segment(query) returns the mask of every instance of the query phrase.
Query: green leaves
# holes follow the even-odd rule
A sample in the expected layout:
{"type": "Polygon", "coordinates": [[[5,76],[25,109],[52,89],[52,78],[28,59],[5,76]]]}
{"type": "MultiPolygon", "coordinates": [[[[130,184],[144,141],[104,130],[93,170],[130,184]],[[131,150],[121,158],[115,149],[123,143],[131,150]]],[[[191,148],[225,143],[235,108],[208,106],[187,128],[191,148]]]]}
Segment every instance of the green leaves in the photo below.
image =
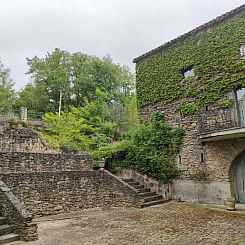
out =
{"type": "Polygon", "coordinates": [[[128,140],[122,141],[115,145],[99,148],[92,153],[96,160],[100,160],[103,158],[109,158],[116,159],[116,163],[113,169],[120,169],[125,167],[130,168],[164,183],[168,183],[172,179],[178,175],[178,171],[173,163],[176,155],[179,151],[181,146],[184,134],[184,129],[178,128],[173,129],[166,123],[162,114],[158,112],[153,114],[149,125],[143,124],[137,126],[130,134],[128,140]],[[124,156],[124,160],[123,161],[117,158],[120,154],[124,156]]]}
{"type": "Polygon", "coordinates": [[[107,56],[101,59],[97,57],[91,56],[77,52],[78,53],[70,53],[66,51],[58,49],[55,49],[52,53],[48,53],[45,58],[38,58],[36,55],[33,59],[28,58],[27,60],[29,67],[28,75],[29,73],[34,81],[34,86],[44,86],[44,94],[52,101],[54,106],[53,111],[57,111],[60,92],[62,91],[63,97],[63,108],[67,109],[71,106],[80,107],[84,105],[88,102],[93,102],[96,98],[96,87],[106,94],[108,103],[112,101],[124,104],[125,99],[130,95],[134,87],[134,78],[128,68],[113,63],[111,57],[107,56]]]}
{"type": "Polygon", "coordinates": [[[245,60],[239,58],[239,49],[245,42],[245,13],[241,14],[221,23],[209,30],[190,37],[183,42],[179,42],[171,46],[165,50],[155,54],[145,60],[140,61],[136,66],[137,81],[136,85],[137,91],[138,106],[141,107],[158,102],[169,103],[180,98],[190,98],[194,99],[194,105],[184,104],[179,108],[183,115],[189,115],[200,108],[211,104],[220,98],[226,93],[232,90],[245,85],[245,60]],[[180,71],[193,64],[196,76],[192,79],[185,79],[180,71]]]}
{"type": "Polygon", "coordinates": [[[51,102],[49,98],[45,91],[45,86],[41,84],[32,84],[30,83],[26,85],[24,89],[17,93],[18,97],[15,103],[15,107],[18,108],[23,106],[28,108],[28,112],[32,114],[37,112],[40,113],[44,113],[50,111],[54,111],[55,106],[51,99],[51,102]]]}
{"type": "Polygon", "coordinates": [[[89,152],[99,147],[104,146],[109,144],[114,136],[114,128],[116,124],[107,120],[110,116],[110,112],[105,101],[107,100],[107,95],[98,89],[96,89],[96,99],[92,102],[88,103],[82,107],[78,108],[72,107],[71,106],[70,111],[62,112],[60,116],[56,113],[47,113],[43,119],[43,120],[49,124],[45,128],[42,134],[44,138],[56,147],[64,150],[71,151],[82,151],[89,152]]]}
{"type": "Polygon", "coordinates": [[[12,109],[15,99],[15,93],[13,88],[14,84],[11,79],[9,73],[9,69],[4,68],[4,67],[0,60],[0,112],[4,112],[5,113],[12,109]]]}
{"type": "Polygon", "coordinates": [[[131,138],[131,146],[126,157],[126,161],[128,165],[132,168],[146,175],[165,183],[169,182],[173,178],[179,174],[173,163],[175,155],[179,152],[182,141],[184,134],[184,130],[180,128],[173,129],[166,123],[162,114],[158,112],[152,114],[151,121],[149,125],[141,125],[132,132],[131,138]]]}

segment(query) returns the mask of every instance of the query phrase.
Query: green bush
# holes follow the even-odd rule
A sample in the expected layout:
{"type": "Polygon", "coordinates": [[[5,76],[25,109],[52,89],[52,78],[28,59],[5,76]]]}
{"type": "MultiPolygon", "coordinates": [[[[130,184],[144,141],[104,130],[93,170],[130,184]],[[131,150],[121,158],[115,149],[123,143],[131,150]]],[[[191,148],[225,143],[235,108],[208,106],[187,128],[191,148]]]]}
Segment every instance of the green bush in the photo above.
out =
{"type": "Polygon", "coordinates": [[[151,121],[148,125],[144,124],[140,125],[133,130],[127,141],[123,141],[113,146],[101,148],[94,152],[94,157],[98,160],[105,158],[114,159],[115,155],[121,152],[124,152],[124,158],[119,161],[118,158],[114,166],[115,170],[119,170],[122,168],[130,168],[164,183],[167,183],[180,174],[174,164],[174,160],[180,149],[184,134],[184,129],[180,128],[176,128],[174,129],[166,123],[162,114],[157,112],[152,115],[151,121]]]}

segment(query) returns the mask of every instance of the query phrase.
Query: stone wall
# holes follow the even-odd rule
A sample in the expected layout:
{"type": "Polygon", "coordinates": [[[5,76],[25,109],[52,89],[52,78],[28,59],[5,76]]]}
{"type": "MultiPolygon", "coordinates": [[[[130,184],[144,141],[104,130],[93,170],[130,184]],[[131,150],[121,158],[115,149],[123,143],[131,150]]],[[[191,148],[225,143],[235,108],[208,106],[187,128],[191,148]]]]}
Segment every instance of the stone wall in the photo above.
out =
{"type": "Polygon", "coordinates": [[[36,224],[32,222],[32,218],[31,216],[26,209],[26,208],[23,203],[21,203],[2,180],[0,180],[0,214],[7,218],[8,222],[13,226],[15,232],[20,235],[20,239],[28,241],[35,240],[38,238],[37,230],[37,226],[36,224]]]}
{"type": "Polygon", "coordinates": [[[133,170],[127,169],[123,169],[119,175],[117,175],[121,178],[129,179],[132,178],[135,182],[139,182],[139,183],[144,185],[145,188],[148,188],[152,191],[150,192],[155,192],[160,195],[166,200],[168,200],[172,199],[172,184],[163,184],[146,176],[147,175],[143,175],[133,170]]]}
{"type": "Polygon", "coordinates": [[[26,128],[21,125],[21,123],[16,122],[10,123],[12,122],[0,122],[0,152],[43,152],[47,153],[48,152],[57,152],[57,150],[54,150],[49,144],[40,138],[38,133],[36,131],[29,128],[26,128]]]}
{"type": "Polygon", "coordinates": [[[25,172],[53,171],[63,171],[74,170],[85,171],[92,170],[94,162],[92,156],[85,154],[70,154],[38,153],[16,152],[0,152],[0,174],[4,173],[25,172]]]}
{"type": "Polygon", "coordinates": [[[24,202],[29,212],[37,216],[50,215],[65,212],[72,210],[77,210],[81,208],[87,208],[103,206],[129,206],[140,207],[141,203],[136,190],[105,170],[98,170],[96,171],[74,171],[26,173],[11,173],[2,175],[2,179],[18,198],[23,202],[24,202]]]}
{"type": "Polygon", "coordinates": [[[181,127],[186,130],[182,147],[180,153],[176,158],[175,164],[181,171],[181,178],[189,178],[189,173],[194,169],[199,169],[201,161],[200,153],[204,151],[204,147],[199,143],[197,138],[198,130],[197,126],[198,124],[198,119],[197,115],[190,116],[186,117],[182,117],[180,113],[177,109],[182,102],[183,104],[183,100],[179,100],[174,102],[170,104],[165,105],[161,103],[155,103],[157,104],[147,106],[141,109],[140,113],[148,122],[152,113],[155,111],[159,111],[163,113],[166,121],[171,127],[181,127]]]}
{"type": "Polygon", "coordinates": [[[166,105],[160,102],[153,105],[145,106],[140,112],[143,117],[147,120],[149,120],[151,113],[155,111],[159,111],[164,113],[166,121],[173,127],[183,127],[186,131],[183,144],[180,153],[176,156],[175,163],[177,167],[181,170],[181,174],[177,181],[173,182],[174,196],[177,199],[181,199],[187,201],[194,201],[201,200],[201,202],[206,202],[223,203],[224,199],[233,193],[231,181],[231,166],[237,156],[245,150],[245,138],[228,139],[224,140],[208,142],[203,143],[199,140],[199,136],[202,132],[202,127],[200,117],[204,116],[206,124],[211,126],[210,131],[215,130],[214,126],[218,130],[217,126],[221,125],[221,129],[230,125],[236,125],[231,122],[226,121],[231,124],[226,124],[225,119],[237,120],[237,116],[233,108],[223,109],[219,106],[220,102],[229,99],[235,99],[233,92],[227,94],[223,98],[212,105],[193,115],[185,117],[182,117],[178,109],[179,105],[185,101],[182,99],[166,105]],[[188,187],[193,194],[192,199],[186,188],[188,187]],[[203,196],[199,198],[197,194],[203,192],[203,196]]]}

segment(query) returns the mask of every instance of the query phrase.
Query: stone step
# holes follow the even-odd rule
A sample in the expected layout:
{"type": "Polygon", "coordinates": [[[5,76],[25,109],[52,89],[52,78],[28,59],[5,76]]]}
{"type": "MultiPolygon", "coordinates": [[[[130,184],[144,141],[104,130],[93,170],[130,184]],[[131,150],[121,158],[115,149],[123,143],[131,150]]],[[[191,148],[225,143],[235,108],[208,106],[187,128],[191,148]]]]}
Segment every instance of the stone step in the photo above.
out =
{"type": "Polygon", "coordinates": [[[163,199],[164,198],[160,195],[152,195],[154,196],[146,197],[144,199],[144,203],[145,203],[149,202],[163,199]]]}
{"type": "Polygon", "coordinates": [[[154,201],[143,203],[141,206],[141,208],[150,207],[148,206],[158,205],[166,202],[166,200],[162,199],[154,201]]]}
{"type": "Polygon", "coordinates": [[[6,224],[6,218],[4,217],[0,217],[0,225],[6,224]]]}
{"type": "Polygon", "coordinates": [[[0,236],[0,245],[2,245],[7,244],[12,242],[17,241],[20,239],[19,235],[12,233],[9,234],[0,236]]]}
{"type": "Polygon", "coordinates": [[[0,236],[3,235],[5,235],[13,232],[13,228],[9,225],[5,224],[4,225],[0,225],[0,236]]]}
{"type": "Polygon", "coordinates": [[[130,185],[136,189],[143,189],[144,187],[144,185],[130,185]]]}
{"type": "Polygon", "coordinates": [[[156,192],[147,192],[143,193],[139,193],[139,196],[143,198],[148,197],[155,196],[156,194],[156,192]]]}
{"type": "Polygon", "coordinates": [[[137,189],[138,194],[139,193],[143,193],[150,192],[150,189],[148,188],[144,188],[140,189],[137,189]]]}
{"type": "Polygon", "coordinates": [[[123,181],[128,183],[129,182],[133,182],[135,181],[131,178],[127,179],[122,179],[123,181]]]}
{"type": "Polygon", "coordinates": [[[125,182],[128,184],[132,186],[137,185],[139,185],[139,182],[125,182]]]}

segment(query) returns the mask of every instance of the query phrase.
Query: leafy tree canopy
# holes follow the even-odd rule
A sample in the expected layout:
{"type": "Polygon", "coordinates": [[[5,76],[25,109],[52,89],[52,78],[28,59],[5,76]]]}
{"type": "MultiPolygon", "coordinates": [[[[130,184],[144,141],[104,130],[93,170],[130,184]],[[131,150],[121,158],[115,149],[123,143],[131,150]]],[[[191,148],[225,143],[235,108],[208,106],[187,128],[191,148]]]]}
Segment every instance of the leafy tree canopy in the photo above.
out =
{"type": "Polygon", "coordinates": [[[25,88],[21,90],[17,93],[18,95],[15,105],[16,108],[23,107],[27,107],[29,113],[37,113],[35,112],[44,113],[50,111],[54,111],[54,102],[53,104],[51,99],[51,102],[48,96],[45,92],[45,88],[43,84],[34,84],[30,83],[25,86],[25,88]]]}
{"type": "Polygon", "coordinates": [[[11,77],[10,79],[9,69],[4,68],[4,66],[0,60],[0,112],[8,112],[12,107],[14,103],[15,99],[15,93],[13,88],[14,84],[12,81],[11,77]]]}
{"type": "MultiPolygon", "coordinates": [[[[96,88],[98,88],[107,95],[107,103],[114,103],[112,102],[124,103],[125,99],[132,93],[133,87],[133,76],[126,67],[113,63],[111,57],[107,56],[101,59],[97,57],[84,54],[79,52],[75,53],[71,53],[56,48],[52,53],[48,53],[45,58],[39,58],[36,56],[33,58],[27,58],[29,69],[28,74],[30,74],[33,80],[34,86],[41,86],[45,95],[53,105],[51,108],[55,111],[57,110],[60,93],[62,91],[63,99],[62,97],[63,104],[66,109],[71,106],[80,107],[96,99],[96,88]]],[[[26,87],[24,90],[30,88],[26,87]]]]}
{"type": "Polygon", "coordinates": [[[98,89],[97,88],[95,93],[96,97],[93,102],[87,102],[84,106],[79,108],[71,107],[69,112],[62,112],[60,116],[56,113],[47,113],[43,119],[49,124],[44,130],[42,134],[44,138],[56,147],[66,151],[82,151],[89,152],[99,147],[110,144],[111,140],[115,137],[115,133],[113,127],[117,125],[112,122],[108,121],[110,113],[107,106],[106,101],[107,97],[105,93],[98,89]]]}

